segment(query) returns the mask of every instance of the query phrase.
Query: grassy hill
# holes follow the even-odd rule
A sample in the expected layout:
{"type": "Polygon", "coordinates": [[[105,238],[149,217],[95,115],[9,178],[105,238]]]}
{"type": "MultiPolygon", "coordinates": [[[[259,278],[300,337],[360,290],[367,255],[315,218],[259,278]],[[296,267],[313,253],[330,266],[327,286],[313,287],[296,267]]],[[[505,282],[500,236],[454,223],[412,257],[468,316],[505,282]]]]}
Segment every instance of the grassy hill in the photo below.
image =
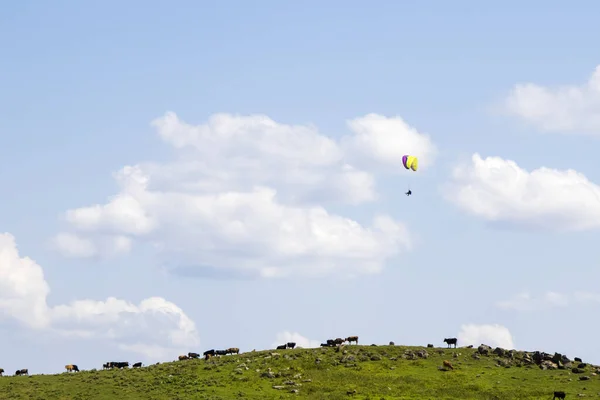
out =
{"type": "Polygon", "coordinates": [[[531,358],[525,351],[501,355],[479,355],[477,348],[472,349],[462,348],[455,349],[394,346],[351,346],[336,348],[302,349],[252,352],[213,358],[207,361],[203,359],[169,362],[137,369],[85,371],[52,375],[10,376],[0,378],[0,399],[22,400],[98,400],[205,399],[209,400],[226,399],[370,399],[374,400],[387,399],[552,399],[554,389],[565,391],[569,400],[583,393],[586,398],[600,398],[600,376],[595,375],[597,367],[589,365],[573,372],[579,363],[560,365],[562,369],[542,369],[534,363],[529,364],[531,358]],[[452,363],[454,370],[440,370],[445,359],[452,363]],[[589,380],[580,380],[585,375],[589,380]]]}

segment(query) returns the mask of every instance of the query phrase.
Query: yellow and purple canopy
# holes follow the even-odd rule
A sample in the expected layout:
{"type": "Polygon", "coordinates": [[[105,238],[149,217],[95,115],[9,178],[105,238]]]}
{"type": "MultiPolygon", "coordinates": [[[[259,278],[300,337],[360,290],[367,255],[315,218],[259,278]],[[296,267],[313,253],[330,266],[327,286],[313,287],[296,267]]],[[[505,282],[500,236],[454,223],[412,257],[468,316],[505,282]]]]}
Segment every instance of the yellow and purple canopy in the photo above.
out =
{"type": "Polygon", "coordinates": [[[409,155],[404,155],[402,159],[403,164],[406,169],[412,169],[413,171],[417,171],[418,167],[418,161],[417,157],[409,155]]]}

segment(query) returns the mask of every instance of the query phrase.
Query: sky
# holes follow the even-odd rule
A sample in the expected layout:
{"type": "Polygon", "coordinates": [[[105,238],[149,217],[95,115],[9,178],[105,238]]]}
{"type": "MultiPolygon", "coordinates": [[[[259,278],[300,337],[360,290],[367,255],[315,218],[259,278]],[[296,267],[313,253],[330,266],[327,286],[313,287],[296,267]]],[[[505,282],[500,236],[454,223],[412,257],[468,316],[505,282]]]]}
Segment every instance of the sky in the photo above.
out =
{"type": "Polygon", "coordinates": [[[56,373],[72,362],[82,369],[100,368],[106,361],[165,362],[189,351],[238,347],[244,352],[293,341],[308,348],[331,338],[359,335],[359,343],[445,346],[442,339],[457,336],[460,346],[485,344],[523,350],[557,352],[600,364],[600,348],[595,346],[600,300],[597,235],[600,228],[600,170],[597,155],[600,127],[600,58],[595,50],[600,30],[595,17],[600,8],[596,2],[510,1],[495,4],[472,1],[371,2],[179,1],[168,4],[156,1],[19,1],[3,4],[0,19],[0,181],[0,337],[4,349],[1,367],[8,371],[26,368],[33,373],[56,373]],[[407,153],[419,157],[419,171],[405,170],[400,159],[407,153]]]}

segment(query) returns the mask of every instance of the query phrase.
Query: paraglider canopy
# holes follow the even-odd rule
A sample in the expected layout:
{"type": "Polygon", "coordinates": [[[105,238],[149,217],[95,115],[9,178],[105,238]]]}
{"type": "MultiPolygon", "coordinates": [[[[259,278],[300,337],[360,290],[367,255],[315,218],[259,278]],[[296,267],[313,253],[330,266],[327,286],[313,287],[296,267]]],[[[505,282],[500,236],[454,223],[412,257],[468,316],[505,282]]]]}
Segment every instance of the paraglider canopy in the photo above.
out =
{"type": "Polygon", "coordinates": [[[414,171],[417,171],[418,167],[418,161],[417,157],[410,155],[404,155],[402,159],[403,164],[406,169],[410,169],[414,171]]]}

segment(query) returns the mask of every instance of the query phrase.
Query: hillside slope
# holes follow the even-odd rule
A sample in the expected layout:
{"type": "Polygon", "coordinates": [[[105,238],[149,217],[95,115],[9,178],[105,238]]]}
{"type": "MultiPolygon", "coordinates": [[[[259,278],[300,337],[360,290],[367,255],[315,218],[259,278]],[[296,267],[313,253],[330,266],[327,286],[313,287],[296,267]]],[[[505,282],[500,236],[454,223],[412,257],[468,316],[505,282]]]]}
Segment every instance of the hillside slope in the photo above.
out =
{"type": "MultiPolygon", "coordinates": [[[[554,389],[565,391],[568,399],[577,398],[579,393],[588,398],[600,398],[600,377],[596,375],[596,367],[589,365],[572,372],[579,362],[559,364],[563,369],[543,369],[534,363],[532,355],[522,352],[513,352],[502,355],[480,355],[477,349],[449,349],[396,346],[361,346],[354,345],[337,348],[302,349],[253,352],[206,360],[189,360],[165,363],[137,369],[86,371],[53,375],[13,376],[0,378],[0,399],[21,400],[108,400],[241,399],[377,399],[552,399],[554,389]],[[455,370],[440,371],[444,360],[450,360],[455,370]],[[579,380],[586,375],[589,380],[579,380]]],[[[553,367],[547,360],[546,365],[553,367]]]]}

